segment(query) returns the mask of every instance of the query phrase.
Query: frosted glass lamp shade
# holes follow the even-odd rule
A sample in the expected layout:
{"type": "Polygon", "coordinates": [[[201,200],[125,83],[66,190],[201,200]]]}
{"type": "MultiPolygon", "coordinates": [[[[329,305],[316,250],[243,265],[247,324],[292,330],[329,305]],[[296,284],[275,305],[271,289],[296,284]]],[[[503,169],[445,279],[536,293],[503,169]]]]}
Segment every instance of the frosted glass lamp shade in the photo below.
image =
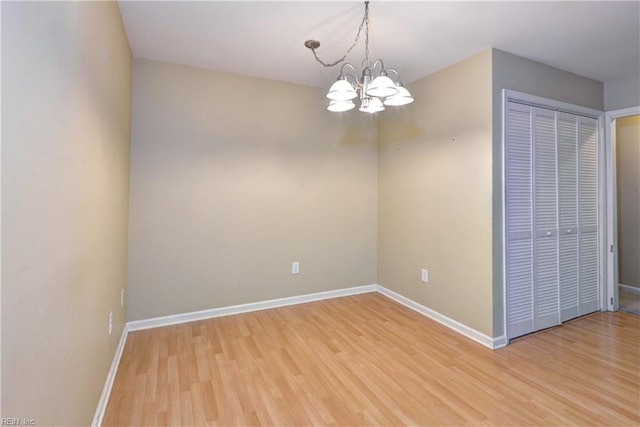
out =
{"type": "Polygon", "coordinates": [[[326,96],[333,101],[344,101],[351,100],[357,97],[357,94],[353,87],[347,80],[343,78],[339,78],[330,88],[326,96]]]}
{"type": "Polygon", "coordinates": [[[385,109],[380,99],[376,97],[370,98],[363,98],[361,106],[359,109],[360,112],[375,113],[381,111],[385,109]]]}
{"type": "Polygon", "coordinates": [[[328,107],[327,108],[328,111],[335,112],[341,112],[348,111],[354,108],[355,104],[351,100],[347,100],[345,101],[331,101],[328,107]]]}
{"type": "Polygon", "coordinates": [[[366,92],[367,95],[375,97],[388,97],[398,93],[398,89],[392,79],[385,75],[381,75],[377,77],[370,83],[366,92]]]}
{"type": "Polygon", "coordinates": [[[414,101],[414,99],[406,88],[402,86],[397,86],[398,93],[386,98],[383,105],[394,106],[400,106],[408,104],[414,101]]]}

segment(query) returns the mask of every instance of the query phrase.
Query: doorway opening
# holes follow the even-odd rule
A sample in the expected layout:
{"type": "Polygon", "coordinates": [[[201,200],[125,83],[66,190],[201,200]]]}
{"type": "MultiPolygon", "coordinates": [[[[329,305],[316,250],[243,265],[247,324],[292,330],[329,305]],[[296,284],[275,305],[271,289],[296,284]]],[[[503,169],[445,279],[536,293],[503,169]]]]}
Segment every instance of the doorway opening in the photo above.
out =
{"type": "Polygon", "coordinates": [[[607,301],[609,310],[622,310],[640,315],[640,234],[640,106],[606,113],[607,183],[607,233],[610,246],[607,263],[607,301]]]}

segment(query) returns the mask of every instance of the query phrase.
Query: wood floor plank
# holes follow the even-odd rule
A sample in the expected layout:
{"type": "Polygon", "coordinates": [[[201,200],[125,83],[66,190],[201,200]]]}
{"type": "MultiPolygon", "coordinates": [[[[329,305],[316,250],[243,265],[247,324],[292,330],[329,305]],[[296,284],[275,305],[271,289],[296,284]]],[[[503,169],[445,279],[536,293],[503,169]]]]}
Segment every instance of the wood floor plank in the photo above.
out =
{"type": "Polygon", "coordinates": [[[492,351],[378,294],[372,293],[129,333],[103,422],[103,426],[208,425],[217,426],[306,425],[340,426],[349,425],[591,425],[640,426],[640,317],[625,313],[598,313],[519,339],[503,349],[492,351]]]}

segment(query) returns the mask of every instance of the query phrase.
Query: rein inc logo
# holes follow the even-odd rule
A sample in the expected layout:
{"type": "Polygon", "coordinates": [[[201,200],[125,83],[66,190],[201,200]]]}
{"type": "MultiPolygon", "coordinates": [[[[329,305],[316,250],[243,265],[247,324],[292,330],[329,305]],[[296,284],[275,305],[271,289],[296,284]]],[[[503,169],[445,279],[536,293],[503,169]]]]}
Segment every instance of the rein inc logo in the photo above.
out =
{"type": "Polygon", "coordinates": [[[0,419],[0,426],[35,426],[36,424],[35,420],[30,418],[8,417],[4,417],[0,419]]]}

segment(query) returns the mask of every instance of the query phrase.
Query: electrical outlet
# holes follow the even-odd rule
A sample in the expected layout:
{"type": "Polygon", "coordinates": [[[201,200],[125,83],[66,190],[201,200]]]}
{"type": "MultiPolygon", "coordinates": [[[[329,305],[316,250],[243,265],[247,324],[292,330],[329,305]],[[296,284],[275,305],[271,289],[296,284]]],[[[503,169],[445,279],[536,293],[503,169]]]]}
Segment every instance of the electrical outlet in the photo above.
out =
{"type": "Polygon", "coordinates": [[[112,324],[113,316],[113,312],[111,312],[109,313],[108,328],[108,332],[110,336],[112,333],[112,329],[113,325],[112,324]]]}
{"type": "Polygon", "coordinates": [[[421,278],[422,282],[427,283],[428,283],[429,279],[429,274],[427,269],[422,269],[421,272],[421,278]]]}
{"type": "Polygon", "coordinates": [[[121,307],[125,306],[124,305],[124,288],[123,290],[122,288],[120,297],[121,301],[121,307]]]}
{"type": "Polygon", "coordinates": [[[292,263],[291,274],[299,274],[299,262],[294,262],[292,263]]]}

